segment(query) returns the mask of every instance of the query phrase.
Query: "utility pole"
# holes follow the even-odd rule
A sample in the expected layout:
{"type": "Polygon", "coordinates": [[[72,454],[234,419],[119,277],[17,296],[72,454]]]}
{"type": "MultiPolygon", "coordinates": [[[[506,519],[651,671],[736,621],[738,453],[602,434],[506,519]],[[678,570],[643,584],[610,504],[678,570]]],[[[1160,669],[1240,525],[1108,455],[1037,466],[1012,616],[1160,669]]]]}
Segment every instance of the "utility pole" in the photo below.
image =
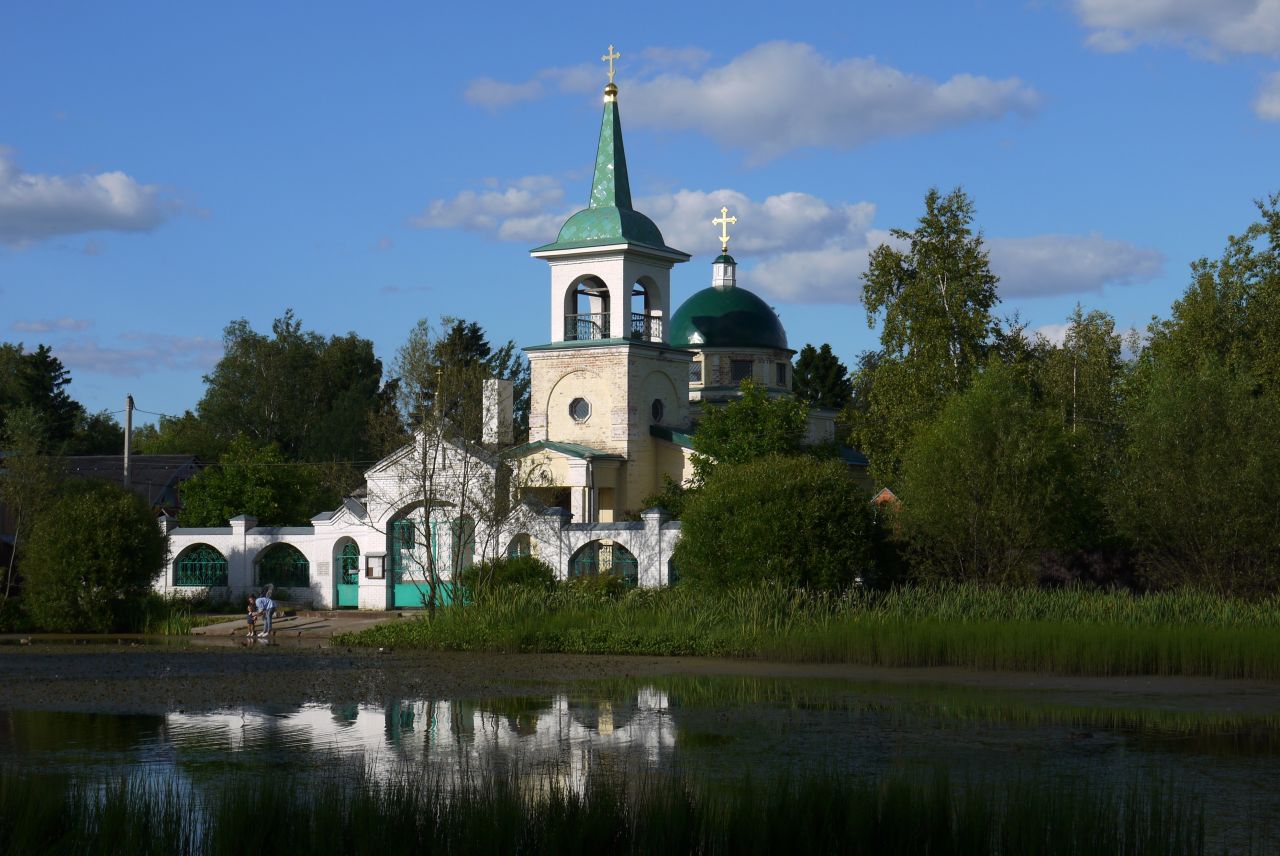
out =
{"type": "Polygon", "coordinates": [[[132,416],[134,408],[134,401],[130,393],[126,396],[123,463],[123,484],[126,489],[130,486],[130,462],[131,448],[132,416]]]}

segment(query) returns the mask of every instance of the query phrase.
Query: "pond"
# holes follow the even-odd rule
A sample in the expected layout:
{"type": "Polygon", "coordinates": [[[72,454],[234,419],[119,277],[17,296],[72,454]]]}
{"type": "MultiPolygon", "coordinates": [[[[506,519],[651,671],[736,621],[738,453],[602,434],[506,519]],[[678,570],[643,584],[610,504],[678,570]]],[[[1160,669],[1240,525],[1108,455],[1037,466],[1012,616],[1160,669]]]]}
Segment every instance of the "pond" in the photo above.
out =
{"type": "Polygon", "coordinates": [[[1002,691],[935,685],[857,683],[846,681],[685,675],[568,683],[525,695],[459,698],[388,698],[379,704],[348,702],[239,706],[208,712],[173,711],[159,715],[0,710],[0,765],[81,774],[131,774],[193,790],[239,774],[400,775],[409,770],[443,781],[490,773],[531,777],[577,791],[593,776],[690,775],[712,782],[821,773],[874,779],[892,773],[945,771],[955,783],[1024,782],[1146,787],[1149,783],[1203,801],[1209,841],[1230,844],[1238,835],[1264,841],[1280,829],[1280,714],[1226,709],[1206,712],[1195,698],[1117,702],[1099,693],[1002,691]]]}

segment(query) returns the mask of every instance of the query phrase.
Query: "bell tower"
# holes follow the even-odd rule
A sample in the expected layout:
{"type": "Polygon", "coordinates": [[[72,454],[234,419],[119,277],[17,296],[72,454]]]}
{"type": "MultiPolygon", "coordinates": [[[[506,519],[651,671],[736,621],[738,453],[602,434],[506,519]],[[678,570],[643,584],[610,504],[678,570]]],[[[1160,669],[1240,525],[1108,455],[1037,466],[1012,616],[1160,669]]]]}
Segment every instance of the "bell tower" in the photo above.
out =
{"type": "Polygon", "coordinates": [[[611,48],[602,59],[610,64],[588,207],[572,215],[561,228],[555,241],[531,250],[532,257],[546,260],[550,267],[550,343],[525,349],[531,364],[530,441],[575,448],[602,462],[611,458],[617,471],[611,487],[600,486],[597,510],[577,519],[607,520],[621,510],[638,510],[640,500],[661,487],[660,467],[650,428],[655,425],[684,429],[689,419],[688,384],[690,351],[669,345],[671,306],[670,274],[674,265],[689,260],[690,255],[666,245],[659,228],[633,207],[612,62],[621,56],[611,48]]]}

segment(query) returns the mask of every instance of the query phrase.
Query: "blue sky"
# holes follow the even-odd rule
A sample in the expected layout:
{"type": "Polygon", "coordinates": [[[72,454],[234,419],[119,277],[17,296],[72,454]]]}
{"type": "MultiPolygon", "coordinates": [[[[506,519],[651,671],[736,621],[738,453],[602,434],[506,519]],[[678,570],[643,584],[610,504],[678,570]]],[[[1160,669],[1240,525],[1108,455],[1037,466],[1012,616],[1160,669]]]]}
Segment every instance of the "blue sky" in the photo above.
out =
{"type": "Polygon", "coordinates": [[[717,243],[711,220],[726,203],[739,218],[733,247],[742,282],[776,305],[794,346],[828,341],[847,363],[877,340],[857,299],[867,251],[895,227],[912,227],[928,187],[963,185],[974,199],[1001,283],[1002,309],[1053,335],[1076,302],[1110,311],[1124,328],[1164,314],[1186,285],[1189,261],[1219,253],[1227,236],[1253,221],[1253,200],[1280,188],[1280,0],[1072,0],[1032,2],[953,2],[666,4],[523,4],[127,3],[11,2],[0,35],[0,340],[50,344],[74,374],[73,394],[92,409],[117,410],[130,391],[142,410],[174,414],[197,404],[227,321],[245,316],[260,330],[291,306],[309,329],[369,336],[387,365],[417,319],[450,314],[482,322],[493,340],[540,345],[549,335],[547,267],[526,254],[587,200],[605,73],[599,58],[611,42],[621,53],[617,78],[633,193],[673,245],[695,254],[672,278],[676,303],[707,284],[717,243]]]}

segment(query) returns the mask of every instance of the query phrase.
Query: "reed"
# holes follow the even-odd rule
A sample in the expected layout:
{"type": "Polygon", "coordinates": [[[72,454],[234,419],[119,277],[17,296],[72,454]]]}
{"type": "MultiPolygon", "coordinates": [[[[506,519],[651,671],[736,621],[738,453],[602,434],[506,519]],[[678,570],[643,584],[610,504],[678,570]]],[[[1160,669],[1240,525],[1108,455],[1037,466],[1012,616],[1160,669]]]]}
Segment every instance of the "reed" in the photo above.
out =
{"type": "Polygon", "coordinates": [[[875,781],[823,775],[715,785],[653,774],[628,784],[594,775],[578,790],[546,774],[540,779],[487,777],[458,786],[407,776],[381,782],[320,776],[287,780],[225,781],[207,786],[197,797],[174,788],[149,788],[123,781],[93,782],[40,773],[0,770],[0,855],[45,852],[156,854],[236,854],[277,851],[316,853],[703,853],[1048,854],[1197,854],[1205,852],[1205,823],[1199,799],[1178,795],[1158,783],[1110,788],[1065,781],[950,782],[944,774],[917,776],[896,773],[875,781]]]}
{"type": "Polygon", "coordinates": [[[386,624],[339,639],[346,644],[457,650],[720,656],[895,666],[946,666],[1088,675],[1189,675],[1261,679],[1280,679],[1280,598],[1249,600],[1187,590],[1143,595],[1085,589],[1049,590],[952,585],[902,587],[888,592],[850,591],[840,595],[764,585],[717,591],[682,587],[631,591],[618,598],[564,586],[548,591],[518,589],[438,612],[436,618],[386,624]]]}

